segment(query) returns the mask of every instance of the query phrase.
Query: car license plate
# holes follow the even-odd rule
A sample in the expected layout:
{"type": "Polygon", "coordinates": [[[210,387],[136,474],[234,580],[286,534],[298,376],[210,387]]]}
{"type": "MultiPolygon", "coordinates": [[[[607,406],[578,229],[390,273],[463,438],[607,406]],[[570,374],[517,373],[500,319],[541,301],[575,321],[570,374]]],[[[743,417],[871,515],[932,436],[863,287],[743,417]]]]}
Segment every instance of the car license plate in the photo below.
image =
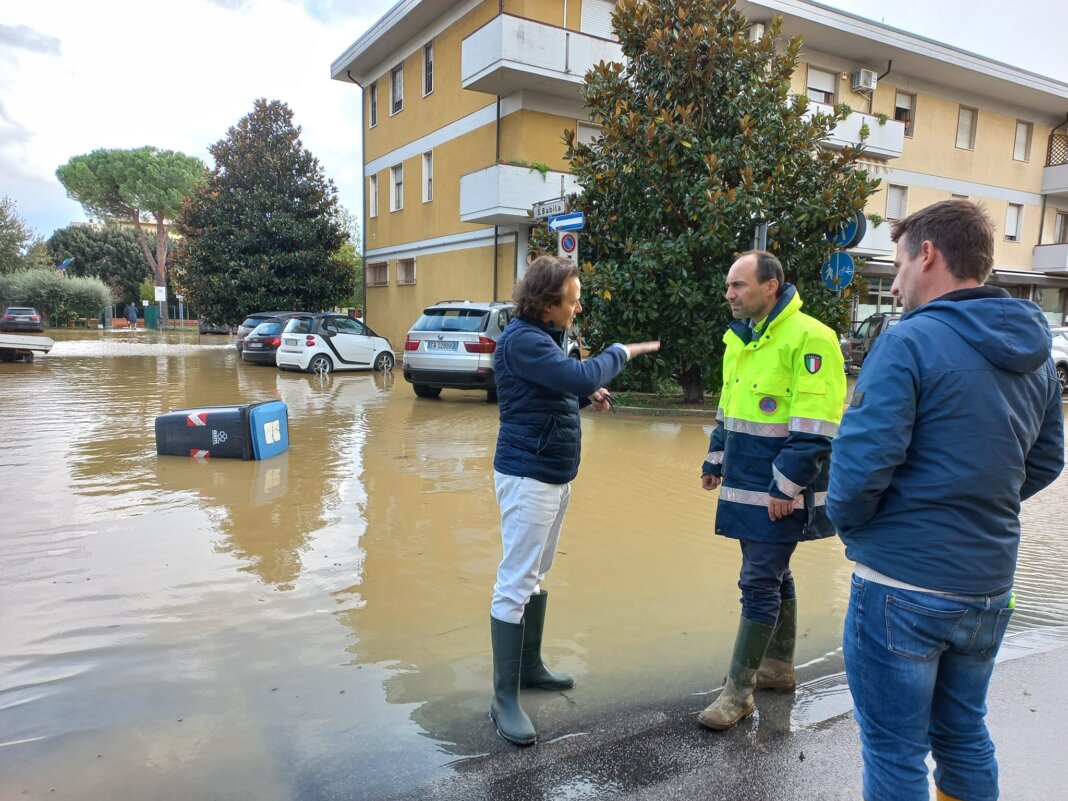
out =
{"type": "Polygon", "coordinates": [[[261,342],[256,341],[248,343],[247,343],[249,348],[263,348],[263,343],[261,342]]]}
{"type": "Polygon", "coordinates": [[[288,346],[296,346],[297,344],[297,339],[287,338],[284,340],[284,344],[288,346]]]}
{"type": "Polygon", "coordinates": [[[456,351],[458,343],[454,341],[428,341],[426,344],[426,350],[443,350],[456,351]]]}

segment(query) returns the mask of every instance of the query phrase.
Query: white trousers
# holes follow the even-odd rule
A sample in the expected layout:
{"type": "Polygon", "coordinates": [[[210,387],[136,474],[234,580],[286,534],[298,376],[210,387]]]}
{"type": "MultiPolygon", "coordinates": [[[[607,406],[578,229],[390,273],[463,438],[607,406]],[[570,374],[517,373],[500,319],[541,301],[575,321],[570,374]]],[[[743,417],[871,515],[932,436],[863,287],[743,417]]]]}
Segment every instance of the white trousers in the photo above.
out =
{"type": "Polygon", "coordinates": [[[540,589],[540,585],[552,564],[570,497],[570,484],[547,484],[531,478],[511,476],[494,471],[494,482],[501,518],[503,557],[498,568],[490,614],[499,620],[511,623],[520,623],[529,597],[540,589]]]}

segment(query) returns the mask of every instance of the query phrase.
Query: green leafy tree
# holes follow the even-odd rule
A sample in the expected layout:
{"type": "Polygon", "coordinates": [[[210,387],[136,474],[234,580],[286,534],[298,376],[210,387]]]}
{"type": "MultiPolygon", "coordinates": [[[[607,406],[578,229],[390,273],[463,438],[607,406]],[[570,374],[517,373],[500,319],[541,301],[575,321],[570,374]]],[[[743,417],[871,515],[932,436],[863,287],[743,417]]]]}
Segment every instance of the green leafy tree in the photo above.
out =
{"type": "Polygon", "coordinates": [[[47,242],[40,238],[36,238],[29,247],[23,259],[24,269],[31,270],[40,270],[54,268],[56,263],[48,247],[47,242]]]}
{"type": "Polygon", "coordinates": [[[96,276],[112,287],[117,301],[127,301],[138,297],[140,283],[150,276],[150,270],[145,261],[135,234],[130,230],[111,225],[100,226],[72,225],[56,231],[47,243],[56,264],[68,258],[74,259],[66,269],[67,274],[73,276],[96,276]]]}
{"type": "MultiPolygon", "coordinates": [[[[205,179],[206,169],[201,160],[178,152],[143,146],[134,150],[102,149],[72,158],[67,164],[57,169],[56,175],[71,197],[79,202],[90,216],[102,219],[119,219],[131,221],[144,258],[151,269],[158,285],[167,286],[167,221],[174,219],[181,209],[183,199],[205,179]],[[155,248],[150,247],[143,226],[144,222],[155,225],[155,248]]],[[[164,304],[162,323],[166,325],[166,308],[164,304]]]]}
{"type": "Polygon", "coordinates": [[[52,268],[42,270],[34,269],[23,270],[5,277],[0,284],[0,293],[12,302],[33,306],[43,314],[48,324],[52,326],[63,326],[81,317],[95,317],[112,303],[111,288],[96,277],[68,277],[52,268]]]}
{"type": "Polygon", "coordinates": [[[342,305],[356,308],[363,309],[365,304],[365,278],[363,257],[360,252],[360,245],[361,241],[358,222],[353,214],[342,206],[341,215],[343,229],[346,235],[346,241],[342,243],[337,256],[354,276],[354,284],[353,293],[342,301],[342,305]]]}
{"type": "Polygon", "coordinates": [[[25,268],[24,255],[34,242],[35,237],[33,232],[17,213],[17,204],[9,196],[2,196],[0,200],[0,275],[14,272],[25,268]]]}
{"type": "Polygon", "coordinates": [[[303,145],[290,108],[283,102],[258,99],[252,111],[229,130],[226,137],[209,148],[217,164],[208,181],[195,189],[178,218],[182,237],[179,281],[188,302],[209,319],[232,325],[238,323],[247,313],[265,308],[328,309],[354,294],[354,268],[339,254],[346,239],[334,183],[326,178],[319,162],[303,145]]]}
{"type": "Polygon", "coordinates": [[[685,402],[700,402],[707,387],[716,385],[722,357],[721,338],[731,316],[723,298],[725,273],[737,254],[751,248],[756,221],[768,223],[768,247],[781,258],[789,280],[798,286],[807,312],[840,329],[845,305],[821,284],[820,269],[833,250],[825,235],[862,206],[878,184],[855,166],[859,149],[829,150],[819,144],[850,111],[841,105],[830,114],[809,114],[807,98],[788,94],[802,41],[797,37],[777,51],[781,19],[772,20],[761,39],[750,40],[747,21],[730,0],[621,0],[612,17],[627,63],[600,63],[587,74],[584,96],[593,121],[602,125],[601,136],[589,145],[578,144],[573,131],[564,132],[573,171],[583,192],[574,202],[588,214],[584,242],[590,301],[588,339],[593,342],[634,341],[657,337],[663,342],[660,358],[634,366],[649,381],[670,373],[681,383],[685,402]]]}

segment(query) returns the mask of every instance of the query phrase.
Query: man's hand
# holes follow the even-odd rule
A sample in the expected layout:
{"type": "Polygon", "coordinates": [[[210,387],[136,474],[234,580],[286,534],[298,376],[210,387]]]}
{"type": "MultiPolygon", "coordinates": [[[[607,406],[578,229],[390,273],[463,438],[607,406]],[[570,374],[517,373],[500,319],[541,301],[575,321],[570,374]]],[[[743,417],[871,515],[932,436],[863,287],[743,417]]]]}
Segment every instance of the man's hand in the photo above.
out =
{"type": "Polygon", "coordinates": [[[794,510],[794,500],[790,499],[782,499],[770,497],[768,503],[769,516],[770,520],[775,521],[788,517],[794,510]]]}
{"type": "Polygon", "coordinates": [[[597,411],[608,411],[611,407],[611,395],[607,389],[602,387],[598,390],[589,396],[592,407],[597,411]]]}
{"type": "Polygon", "coordinates": [[[659,351],[660,347],[660,340],[637,343],[632,343],[624,345],[629,354],[629,358],[632,359],[637,356],[647,353],[651,353],[659,351]]]}
{"type": "Polygon", "coordinates": [[[707,491],[715,490],[721,484],[721,478],[711,474],[703,474],[701,477],[702,488],[707,491]]]}

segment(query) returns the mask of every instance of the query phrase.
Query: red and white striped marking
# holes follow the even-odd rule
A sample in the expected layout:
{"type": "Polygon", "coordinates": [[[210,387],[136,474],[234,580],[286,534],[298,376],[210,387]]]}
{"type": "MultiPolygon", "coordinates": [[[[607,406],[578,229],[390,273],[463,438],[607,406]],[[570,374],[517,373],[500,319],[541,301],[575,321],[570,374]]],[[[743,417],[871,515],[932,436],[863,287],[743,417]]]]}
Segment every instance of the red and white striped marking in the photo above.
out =
{"type": "Polygon", "coordinates": [[[194,458],[201,459],[206,459],[210,457],[210,451],[202,449],[190,449],[190,456],[194,458]]]}
{"type": "Polygon", "coordinates": [[[204,426],[207,424],[208,412],[194,412],[187,415],[187,427],[200,426],[204,426]]]}

